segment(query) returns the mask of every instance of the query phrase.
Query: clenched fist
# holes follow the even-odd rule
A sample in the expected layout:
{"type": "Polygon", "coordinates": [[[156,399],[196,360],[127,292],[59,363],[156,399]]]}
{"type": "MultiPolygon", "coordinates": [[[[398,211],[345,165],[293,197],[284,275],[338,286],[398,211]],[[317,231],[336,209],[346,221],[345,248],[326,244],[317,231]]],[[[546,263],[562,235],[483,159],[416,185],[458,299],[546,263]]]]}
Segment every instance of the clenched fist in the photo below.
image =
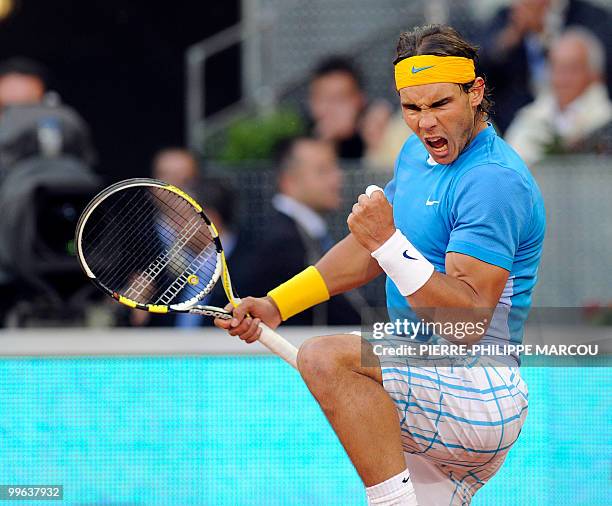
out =
{"type": "Polygon", "coordinates": [[[383,244],[394,234],[396,229],[393,218],[393,210],[383,192],[378,190],[371,193],[370,198],[365,194],[360,195],[357,202],[353,206],[351,214],[347,218],[348,227],[353,235],[359,243],[371,252],[375,251],[383,244]]]}

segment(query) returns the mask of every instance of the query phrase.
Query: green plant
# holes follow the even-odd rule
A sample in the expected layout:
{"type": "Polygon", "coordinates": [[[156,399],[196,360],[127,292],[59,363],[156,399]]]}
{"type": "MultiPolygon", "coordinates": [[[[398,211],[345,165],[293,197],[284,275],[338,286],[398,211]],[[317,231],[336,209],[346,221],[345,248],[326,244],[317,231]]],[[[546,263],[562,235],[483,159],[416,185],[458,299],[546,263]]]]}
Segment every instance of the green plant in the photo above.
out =
{"type": "Polygon", "coordinates": [[[241,118],[234,121],[227,128],[224,143],[217,160],[226,163],[237,163],[254,160],[266,160],[271,158],[274,147],[280,140],[305,132],[305,123],[295,110],[285,108],[259,116],[241,118]]]}

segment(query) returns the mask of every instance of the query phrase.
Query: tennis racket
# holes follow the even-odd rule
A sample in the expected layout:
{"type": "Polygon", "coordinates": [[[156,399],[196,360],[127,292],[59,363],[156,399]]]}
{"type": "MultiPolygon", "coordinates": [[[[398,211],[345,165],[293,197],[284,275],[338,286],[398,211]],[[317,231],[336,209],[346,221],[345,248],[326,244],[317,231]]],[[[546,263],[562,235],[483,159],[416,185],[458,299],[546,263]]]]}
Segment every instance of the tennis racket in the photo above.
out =
{"type": "MultiPolygon", "coordinates": [[[[235,308],[239,302],[233,290],[222,246],[216,228],[195,200],[180,189],[158,180],[138,178],[118,182],[99,193],[84,210],[77,225],[75,241],[78,260],[84,272],[96,286],[119,302],[129,307],[154,313],[190,313],[231,320],[231,313],[222,308],[201,304],[220,278],[228,300],[235,308]]],[[[296,368],[297,349],[262,322],[259,342],[296,368]]]]}

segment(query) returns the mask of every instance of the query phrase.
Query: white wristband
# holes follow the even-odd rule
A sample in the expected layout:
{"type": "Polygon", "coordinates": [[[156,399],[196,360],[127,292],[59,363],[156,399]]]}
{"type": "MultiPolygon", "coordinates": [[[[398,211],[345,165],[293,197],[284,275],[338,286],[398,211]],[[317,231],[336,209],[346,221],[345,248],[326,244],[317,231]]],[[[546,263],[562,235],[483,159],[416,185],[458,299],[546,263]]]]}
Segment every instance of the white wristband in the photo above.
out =
{"type": "Polygon", "coordinates": [[[420,289],[430,278],[434,271],[434,267],[409,241],[402,233],[398,228],[393,235],[382,245],[370,254],[376,259],[381,267],[395,284],[402,295],[407,296],[411,295],[420,289]]]}

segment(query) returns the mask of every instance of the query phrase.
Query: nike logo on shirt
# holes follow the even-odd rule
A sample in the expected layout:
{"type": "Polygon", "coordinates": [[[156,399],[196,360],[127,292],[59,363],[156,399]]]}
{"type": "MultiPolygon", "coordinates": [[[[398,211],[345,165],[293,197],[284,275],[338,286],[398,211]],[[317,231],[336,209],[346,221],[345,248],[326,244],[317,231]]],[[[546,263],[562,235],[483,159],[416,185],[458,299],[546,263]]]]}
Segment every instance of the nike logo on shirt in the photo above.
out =
{"type": "Polygon", "coordinates": [[[426,202],[426,206],[431,206],[439,203],[440,201],[438,200],[432,201],[428,198],[426,202]]]}

